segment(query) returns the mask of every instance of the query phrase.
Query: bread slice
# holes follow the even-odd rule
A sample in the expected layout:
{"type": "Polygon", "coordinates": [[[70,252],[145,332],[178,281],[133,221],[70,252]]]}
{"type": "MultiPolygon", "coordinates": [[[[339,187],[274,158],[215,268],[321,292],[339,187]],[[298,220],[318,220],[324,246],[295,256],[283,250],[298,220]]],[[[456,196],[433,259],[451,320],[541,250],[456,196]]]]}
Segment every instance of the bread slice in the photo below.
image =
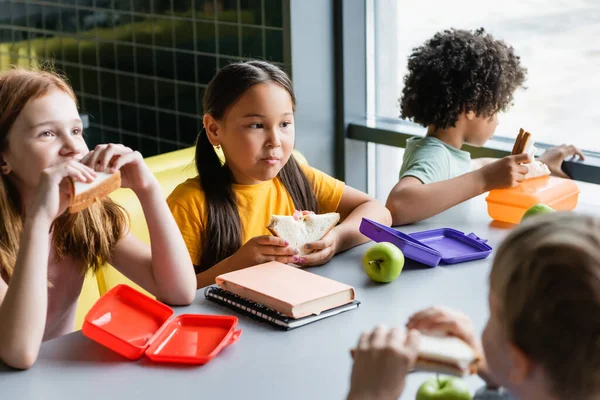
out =
{"type": "Polygon", "coordinates": [[[527,164],[529,171],[525,176],[525,180],[551,175],[551,172],[546,164],[540,161],[533,159],[537,150],[531,133],[521,128],[514,145],[512,152],[513,155],[522,154],[529,154],[532,159],[531,163],[527,164]]]}
{"type": "Polygon", "coordinates": [[[340,217],[339,213],[327,213],[325,214],[309,214],[301,216],[297,221],[293,216],[272,215],[270,223],[267,228],[272,234],[288,241],[292,247],[298,248],[300,255],[310,254],[311,250],[305,249],[303,245],[322,239],[330,230],[334,228],[339,221],[340,217]]]}
{"type": "Polygon", "coordinates": [[[105,197],[121,186],[121,175],[120,170],[112,174],[101,172],[96,172],[96,178],[93,182],[85,183],[77,181],[71,178],[71,198],[69,210],[70,213],[76,213],[81,211],[88,207],[96,201],[105,197]]]}
{"type": "Polygon", "coordinates": [[[476,373],[480,359],[480,357],[474,349],[461,339],[451,336],[439,336],[421,333],[419,344],[419,353],[416,364],[414,369],[424,371],[455,375],[460,377],[476,373]]]}
{"type": "Polygon", "coordinates": [[[521,128],[514,144],[512,152],[513,155],[528,153],[535,149],[533,137],[531,133],[526,131],[522,128],[521,128]]]}

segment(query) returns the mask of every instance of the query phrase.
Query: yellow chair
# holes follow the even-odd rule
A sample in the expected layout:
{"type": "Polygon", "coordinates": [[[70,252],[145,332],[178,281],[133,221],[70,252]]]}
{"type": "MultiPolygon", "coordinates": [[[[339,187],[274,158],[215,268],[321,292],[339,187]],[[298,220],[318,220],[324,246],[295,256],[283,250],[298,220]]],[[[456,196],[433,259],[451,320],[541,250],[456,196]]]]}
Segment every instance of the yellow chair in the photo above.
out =
{"type": "MultiPolygon", "coordinates": [[[[144,159],[150,170],[157,178],[166,198],[175,188],[179,184],[188,179],[198,175],[194,163],[195,147],[184,149],[151,157],[144,159]]],[[[75,329],[81,328],[85,314],[99,297],[118,284],[126,284],[150,296],[150,294],[124,276],[110,265],[106,265],[95,275],[87,274],[77,308],[75,329]]],[[[150,243],[147,225],[141,206],[135,194],[130,189],[119,189],[111,194],[110,197],[125,208],[128,214],[130,223],[129,228],[131,233],[144,242],[148,244],[150,243]]],[[[299,151],[294,150],[293,155],[301,164],[308,164],[306,159],[299,151]]],[[[215,149],[223,163],[224,157],[220,149],[215,149]]]]}

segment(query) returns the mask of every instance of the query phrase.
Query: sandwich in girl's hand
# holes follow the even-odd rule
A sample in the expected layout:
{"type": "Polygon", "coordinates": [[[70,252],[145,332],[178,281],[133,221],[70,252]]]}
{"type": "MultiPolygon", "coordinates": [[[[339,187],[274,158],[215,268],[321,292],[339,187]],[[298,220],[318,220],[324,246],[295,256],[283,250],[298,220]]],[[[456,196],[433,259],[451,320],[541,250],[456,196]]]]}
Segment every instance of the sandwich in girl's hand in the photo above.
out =
{"type": "Polygon", "coordinates": [[[340,217],[339,213],[314,214],[313,212],[305,211],[295,211],[293,216],[272,215],[270,223],[267,227],[272,234],[286,240],[290,246],[299,249],[300,255],[304,255],[312,252],[304,247],[305,244],[315,242],[320,240],[325,236],[336,226],[339,221],[340,217]]]}
{"type": "Polygon", "coordinates": [[[464,376],[477,373],[480,357],[474,349],[461,339],[453,336],[446,336],[429,333],[421,333],[419,342],[418,357],[414,369],[458,376],[464,376]]]}
{"type": "Polygon", "coordinates": [[[81,211],[93,204],[97,200],[99,200],[107,196],[112,192],[121,187],[121,174],[119,170],[114,173],[96,172],[96,179],[89,183],[81,182],[71,178],[71,197],[69,209],[69,213],[76,213],[81,211]]]}
{"type": "Polygon", "coordinates": [[[551,173],[547,165],[540,161],[533,159],[537,150],[534,145],[535,143],[533,139],[532,134],[521,128],[515,142],[512,152],[513,155],[524,154],[529,154],[532,160],[528,165],[529,170],[524,179],[531,179],[543,176],[550,175],[551,173]]]}

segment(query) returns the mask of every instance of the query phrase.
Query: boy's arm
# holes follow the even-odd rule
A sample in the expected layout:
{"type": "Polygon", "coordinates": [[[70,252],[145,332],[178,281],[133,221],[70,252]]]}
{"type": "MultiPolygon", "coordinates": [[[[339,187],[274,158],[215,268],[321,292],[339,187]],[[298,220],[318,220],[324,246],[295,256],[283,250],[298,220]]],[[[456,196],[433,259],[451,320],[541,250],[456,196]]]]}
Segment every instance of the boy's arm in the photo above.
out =
{"type": "Polygon", "coordinates": [[[497,158],[483,157],[482,158],[472,159],[472,170],[474,171],[479,169],[486,165],[498,160],[497,158]]]}
{"type": "Polygon", "coordinates": [[[438,214],[473,197],[485,192],[485,182],[479,169],[452,179],[428,184],[424,184],[417,178],[410,176],[403,178],[395,185],[387,199],[386,206],[390,211],[392,216],[392,225],[405,225],[420,221],[438,214]]]}
{"type": "Polygon", "coordinates": [[[392,190],[387,200],[386,207],[392,212],[392,225],[402,225],[417,222],[435,215],[469,199],[493,189],[514,187],[523,181],[528,171],[526,164],[531,161],[529,155],[525,154],[506,156],[479,169],[448,180],[427,184],[423,184],[420,180],[410,176],[405,176],[392,190]]]}

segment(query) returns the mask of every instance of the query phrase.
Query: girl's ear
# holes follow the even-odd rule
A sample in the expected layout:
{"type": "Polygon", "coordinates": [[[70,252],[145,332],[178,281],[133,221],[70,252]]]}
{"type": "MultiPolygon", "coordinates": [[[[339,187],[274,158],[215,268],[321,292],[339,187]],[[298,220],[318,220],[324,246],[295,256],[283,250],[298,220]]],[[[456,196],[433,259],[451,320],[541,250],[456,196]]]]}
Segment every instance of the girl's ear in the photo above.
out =
{"type": "Polygon", "coordinates": [[[11,168],[10,166],[4,159],[0,158],[0,172],[5,175],[6,175],[10,174],[11,170],[11,168]]]}
{"type": "Polygon", "coordinates": [[[474,111],[470,111],[465,114],[465,115],[468,120],[472,120],[474,119],[476,115],[474,111]]]}
{"type": "Polygon", "coordinates": [[[213,146],[220,146],[221,142],[219,134],[220,132],[220,125],[218,121],[213,118],[210,114],[205,114],[203,117],[203,124],[208,138],[210,142],[213,146]]]}

